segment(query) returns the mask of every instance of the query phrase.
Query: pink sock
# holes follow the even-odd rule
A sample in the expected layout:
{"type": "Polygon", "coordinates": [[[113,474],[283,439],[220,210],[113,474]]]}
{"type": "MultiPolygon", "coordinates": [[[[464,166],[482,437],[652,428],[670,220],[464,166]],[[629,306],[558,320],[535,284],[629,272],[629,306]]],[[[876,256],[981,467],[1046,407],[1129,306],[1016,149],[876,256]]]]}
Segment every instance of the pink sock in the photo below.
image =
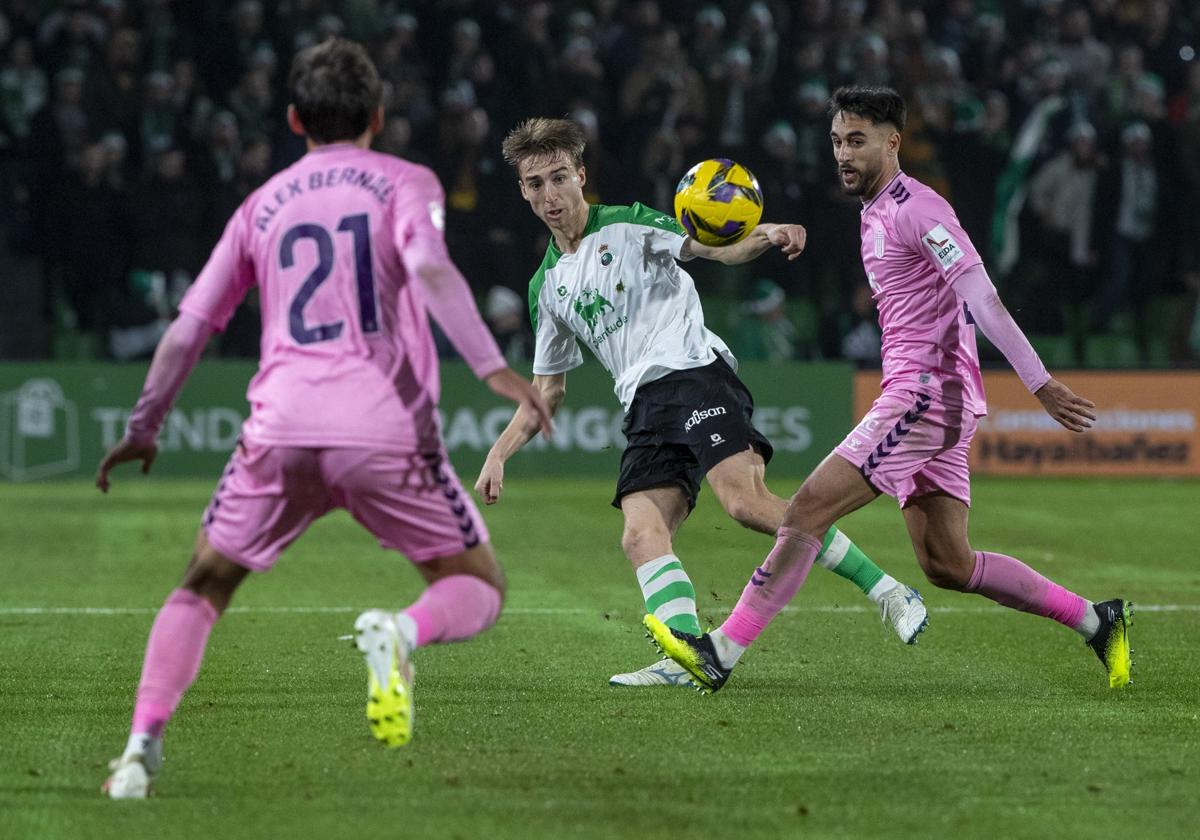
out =
{"type": "Polygon", "coordinates": [[[178,589],[171,593],[158,613],[149,636],[133,717],[132,732],[136,734],[145,733],[159,737],[185,692],[197,675],[210,632],[219,615],[208,599],[188,590],[178,589]]]}
{"type": "Polygon", "coordinates": [[[822,540],[801,532],[783,527],[778,532],[776,544],[762,565],[756,569],[733,611],[719,629],[730,639],[743,647],[750,645],[774,617],[795,595],[804,582],[822,546],[822,540]]]}
{"type": "Polygon", "coordinates": [[[1017,559],[1006,555],[988,552],[975,552],[975,568],[965,590],[980,594],[1004,606],[1049,618],[1074,629],[1082,622],[1088,601],[1043,576],[1017,559]]]}
{"type": "Polygon", "coordinates": [[[417,627],[416,647],[438,642],[451,642],[470,638],[491,627],[498,617],[501,606],[501,594],[496,588],[474,575],[459,574],[443,578],[430,585],[416,602],[402,611],[414,621],[417,627]]]}

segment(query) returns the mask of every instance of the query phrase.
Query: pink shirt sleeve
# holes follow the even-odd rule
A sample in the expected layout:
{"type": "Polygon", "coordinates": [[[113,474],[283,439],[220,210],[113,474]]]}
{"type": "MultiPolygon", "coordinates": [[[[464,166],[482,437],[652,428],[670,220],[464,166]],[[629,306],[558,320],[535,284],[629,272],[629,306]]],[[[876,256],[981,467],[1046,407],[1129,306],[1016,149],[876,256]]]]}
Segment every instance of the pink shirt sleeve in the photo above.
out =
{"type": "Polygon", "coordinates": [[[956,293],[967,305],[968,311],[982,332],[1002,353],[1031,393],[1036,392],[1049,381],[1051,377],[1032,346],[1001,301],[995,288],[982,265],[978,265],[961,273],[953,286],[956,293]]]}
{"type": "Polygon", "coordinates": [[[223,331],[237,307],[255,281],[254,267],[247,246],[247,204],[243,203],[227,224],[222,236],[196,280],[185,294],[179,306],[179,311],[188,313],[210,324],[214,330],[223,331]]]}
{"type": "Polygon", "coordinates": [[[395,208],[395,244],[410,276],[422,284],[427,309],[477,377],[481,379],[507,366],[496,342],[480,315],[470,287],[449,256],[444,239],[444,194],[436,176],[425,167],[415,167],[407,173],[407,181],[395,208]]]}
{"type": "Polygon", "coordinates": [[[913,196],[897,215],[897,229],[903,242],[916,250],[946,281],[952,283],[966,269],[982,264],[982,260],[949,204],[935,193],[930,193],[913,196]]]}
{"type": "Polygon", "coordinates": [[[214,330],[210,323],[189,313],[182,312],[168,328],[158,344],[140,397],[129,418],[126,429],[126,438],[134,443],[147,444],[154,442],[166,416],[214,330]]]}

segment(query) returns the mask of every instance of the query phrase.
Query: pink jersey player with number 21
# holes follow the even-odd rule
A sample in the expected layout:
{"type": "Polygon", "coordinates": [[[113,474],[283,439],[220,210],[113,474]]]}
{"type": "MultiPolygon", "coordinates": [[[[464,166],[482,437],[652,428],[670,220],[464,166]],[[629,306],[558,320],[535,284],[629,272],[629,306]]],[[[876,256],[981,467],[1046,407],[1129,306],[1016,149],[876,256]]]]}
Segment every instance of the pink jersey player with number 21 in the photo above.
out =
{"type": "Polygon", "coordinates": [[[386,547],[407,556],[429,585],[415,603],[400,611],[369,610],[358,617],[354,637],[368,665],[367,721],[374,736],[391,747],[406,744],[412,735],[412,650],[427,644],[467,639],[491,627],[500,611],[505,585],[484,524],[446,457],[436,413],[439,390],[438,362],[427,319],[432,314],[472,369],[494,392],[521,405],[550,433],[548,406],[530,384],[507,367],[443,241],[443,189],[429,169],[368,149],[382,122],[379,75],[360,45],[336,38],[298,53],[289,76],[289,125],[306,139],[309,152],[249,196],[234,215],[159,346],[123,439],[108,452],[98,468],[97,485],[107,492],[111,467],[135,459],[147,471],[157,453],[155,438],[170,407],[212,333],[222,330],[249,289],[257,287],[262,317],[261,362],[247,392],[251,414],[202,519],[197,545],[180,587],[169,594],[150,631],[128,744],[103,789],[113,798],[145,798],[161,763],[163,730],[198,671],[211,629],[249,571],[265,571],[312,522],[334,508],[344,508],[386,547]]]}

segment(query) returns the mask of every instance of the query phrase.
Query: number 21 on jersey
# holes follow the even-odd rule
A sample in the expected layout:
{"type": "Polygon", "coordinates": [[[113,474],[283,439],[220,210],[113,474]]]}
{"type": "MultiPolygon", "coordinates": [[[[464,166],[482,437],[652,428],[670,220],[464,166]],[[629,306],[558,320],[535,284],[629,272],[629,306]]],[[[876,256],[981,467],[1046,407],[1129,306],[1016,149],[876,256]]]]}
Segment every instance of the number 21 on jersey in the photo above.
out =
{"type": "MultiPolygon", "coordinates": [[[[344,323],[339,321],[308,326],[304,319],[305,306],[330,275],[334,265],[334,249],[339,239],[321,224],[303,223],[292,227],[280,238],[279,261],[282,269],[290,269],[294,265],[296,244],[302,240],[311,240],[316,247],[317,261],[295,295],[289,307],[289,333],[298,344],[307,344],[335,340],[342,334],[344,323]]],[[[350,245],[354,250],[354,263],[360,325],[363,333],[373,333],[379,330],[378,324],[368,215],[364,213],[342,217],[336,229],[336,233],[349,233],[350,245]]]]}

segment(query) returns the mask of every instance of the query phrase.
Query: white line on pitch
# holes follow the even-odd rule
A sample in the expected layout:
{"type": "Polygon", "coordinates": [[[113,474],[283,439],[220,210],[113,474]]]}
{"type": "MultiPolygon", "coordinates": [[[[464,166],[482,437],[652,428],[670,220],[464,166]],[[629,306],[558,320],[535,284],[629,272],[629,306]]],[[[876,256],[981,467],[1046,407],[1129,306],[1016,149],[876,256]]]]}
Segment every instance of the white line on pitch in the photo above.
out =
{"type": "MultiPolygon", "coordinates": [[[[0,607],[0,615],[87,615],[108,616],[154,614],[158,611],[158,607],[83,607],[53,606],[49,607],[0,607]]],[[[231,614],[350,614],[364,611],[364,607],[342,606],[265,606],[261,607],[231,607],[226,612],[231,614]]],[[[626,615],[625,611],[600,609],[566,608],[509,607],[502,612],[512,615],[626,615]]],[[[874,613],[875,607],[815,605],[811,606],[788,606],[783,611],[791,613],[874,613]]],[[[1134,612],[1200,612],[1200,604],[1134,604],[1134,612]]],[[[981,614],[999,610],[997,606],[983,606],[973,607],[939,606],[932,610],[932,614],[981,614]]],[[[702,606],[701,611],[722,614],[730,611],[726,608],[711,609],[702,606]]]]}

